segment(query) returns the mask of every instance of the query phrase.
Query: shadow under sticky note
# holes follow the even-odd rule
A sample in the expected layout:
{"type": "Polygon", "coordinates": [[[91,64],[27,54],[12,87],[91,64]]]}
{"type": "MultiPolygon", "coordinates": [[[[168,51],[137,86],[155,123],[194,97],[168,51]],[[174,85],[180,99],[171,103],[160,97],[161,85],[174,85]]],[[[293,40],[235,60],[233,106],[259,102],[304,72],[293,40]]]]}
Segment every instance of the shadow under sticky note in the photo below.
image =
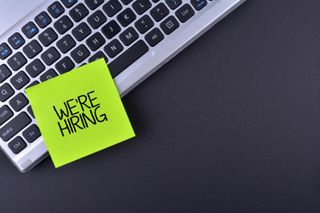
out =
{"type": "Polygon", "coordinates": [[[117,89],[106,64],[103,59],[99,60],[83,66],[67,73],[26,89],[26,93],[30,102],[38,125],[46,145],[55,167],[59,167],[88,155],[126,140],[135,136],[135,134],[127,115],[117,89]]]}

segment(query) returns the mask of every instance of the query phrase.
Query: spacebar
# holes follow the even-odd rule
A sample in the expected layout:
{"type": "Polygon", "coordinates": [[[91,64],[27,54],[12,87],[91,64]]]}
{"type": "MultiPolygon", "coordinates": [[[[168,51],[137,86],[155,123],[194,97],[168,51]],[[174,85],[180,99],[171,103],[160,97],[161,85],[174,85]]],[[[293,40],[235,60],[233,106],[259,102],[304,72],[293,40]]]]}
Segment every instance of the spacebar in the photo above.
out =
{"type": "Polygon", "coordinates": [[[112,77],[114,77],[121,73],[124,70],[133,63],[146,53],[149,49],[145,42],[141,40],[140,40],[133,45],[133,46],[128,49],[113,61],[109,64],[109,67],[112,77]]]}

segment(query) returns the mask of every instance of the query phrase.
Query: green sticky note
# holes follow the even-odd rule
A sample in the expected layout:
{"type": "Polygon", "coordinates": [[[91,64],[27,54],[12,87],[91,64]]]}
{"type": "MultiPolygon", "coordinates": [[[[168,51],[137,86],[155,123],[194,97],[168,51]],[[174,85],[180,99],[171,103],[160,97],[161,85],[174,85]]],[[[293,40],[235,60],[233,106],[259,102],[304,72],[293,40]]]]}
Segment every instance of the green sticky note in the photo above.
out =
{"type": "Polygon", "coordinates": [[[59,167],[88,155],[126,140],[135,136],[135,134],[129,120],[114,82],[106,64],[103,59],[101,59],[49,80],[34,86],[26,89],[26,93],[31,104],[35,118],[55,167],[59,167]]]}

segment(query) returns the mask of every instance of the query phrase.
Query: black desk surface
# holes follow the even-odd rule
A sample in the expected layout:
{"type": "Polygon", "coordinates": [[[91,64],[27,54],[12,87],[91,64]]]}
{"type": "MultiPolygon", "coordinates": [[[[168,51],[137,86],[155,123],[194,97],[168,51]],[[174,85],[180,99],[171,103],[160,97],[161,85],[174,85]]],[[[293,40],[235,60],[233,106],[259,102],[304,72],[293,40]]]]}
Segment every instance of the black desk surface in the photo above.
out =
{"type": "Polygon", "coordinates": [[[156,213],[162,212],[320,212],[320,49],[320,3],[316,0],[250,0],[243,5],[124,98],[124,102],[137,134],[136,138],[59,169],[54,169],[50,159],[47,159],[29,173],[19,174],[3,154],[0,155],[0,165],[1,175],[0,212],[7,213],[16,212],[78,212],[144,212],[156,213]]]}

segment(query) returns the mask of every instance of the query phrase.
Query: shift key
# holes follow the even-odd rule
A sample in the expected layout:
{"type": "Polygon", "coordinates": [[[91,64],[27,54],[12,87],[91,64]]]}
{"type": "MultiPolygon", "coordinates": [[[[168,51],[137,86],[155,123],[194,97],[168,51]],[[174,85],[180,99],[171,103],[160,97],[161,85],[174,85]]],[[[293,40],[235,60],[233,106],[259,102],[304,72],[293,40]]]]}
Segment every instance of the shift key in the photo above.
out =
{"type": "Polygon", "coordinates": [[[17,116],[0,129],[0,136],[3,141],[7,141],[9,140],[19,132],[31,122],[31,120],[28,115],[24,112],[22,112],[17,116]]]}

